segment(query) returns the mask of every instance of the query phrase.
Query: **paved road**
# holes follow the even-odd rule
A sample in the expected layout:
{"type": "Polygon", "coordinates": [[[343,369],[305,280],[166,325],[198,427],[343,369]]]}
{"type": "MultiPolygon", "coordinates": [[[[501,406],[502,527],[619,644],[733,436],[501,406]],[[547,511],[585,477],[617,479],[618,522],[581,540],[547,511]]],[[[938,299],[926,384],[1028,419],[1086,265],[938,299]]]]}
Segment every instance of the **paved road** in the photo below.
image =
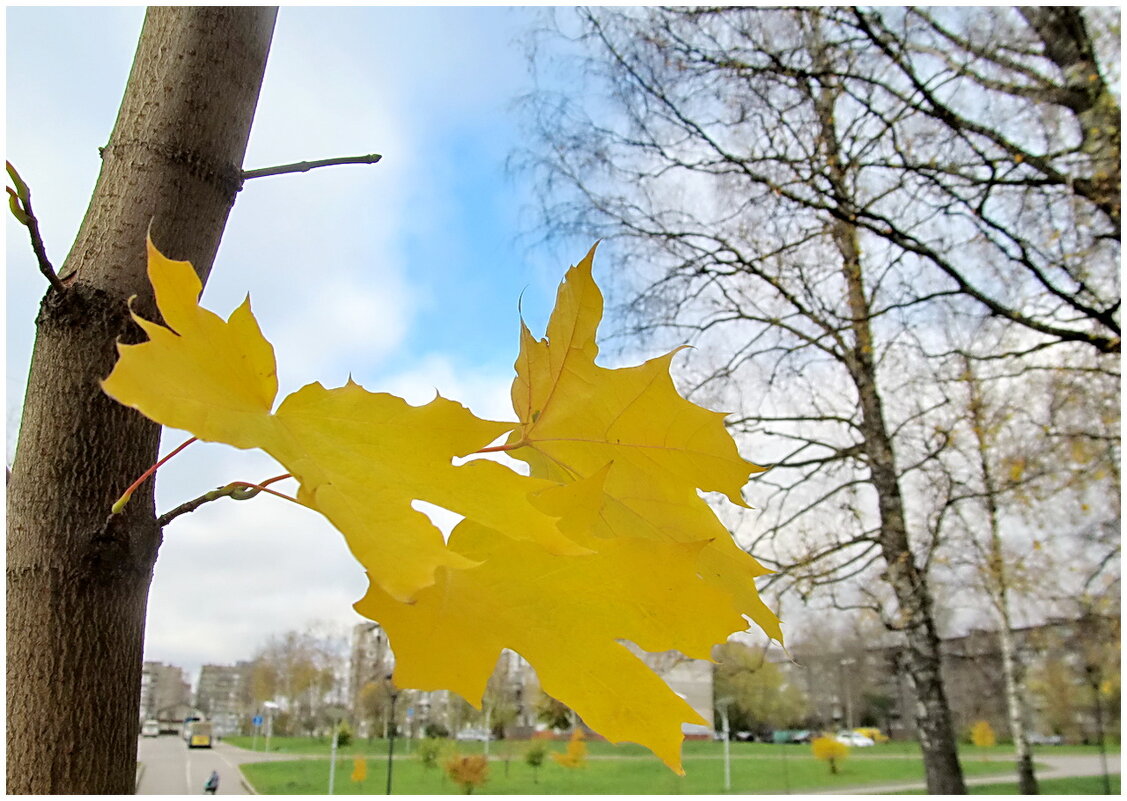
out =
{"type": "MultiPolygon", "coordinates": [[[[1034,761],[1039,767],[1036,773],[1038,780],[1079,776],[1095,776],[1103,774],[1103,767],[1099,755],[1054,755],[1050,753],[1039,752],[1034,755],[1034,761]]],[[[806,791],[810,795],[829,794],[853,795],[862,794],[901,793],[907,791],[927,788],[924,782],[905,783],[815,791],[806,791]]],[[[969,785],[980,785],[1010,782],[1016,782],[1016,772],[1011,773],[968,777],[965,782],[969,785]]],[[[1115,753],[1107,755],[1107,767],[1110,774],[1119,774],[1121,769],[1120,754],[1115,753]]]]}
{"type": "Polygon", "coordinates": [[[138,760],[142,765],[137,794],[183,795],[188,794],[203,794],[203,787],[212,770],[218,770],[220,777],[218,794],[249,794],[248,789],[243,785],[240,772],[236,766],[242,760],[235,756],[247,753],[219,741],[212,749],[188,749],[180,737],[164,735],[156,738],[140,738],[138,760]]]}

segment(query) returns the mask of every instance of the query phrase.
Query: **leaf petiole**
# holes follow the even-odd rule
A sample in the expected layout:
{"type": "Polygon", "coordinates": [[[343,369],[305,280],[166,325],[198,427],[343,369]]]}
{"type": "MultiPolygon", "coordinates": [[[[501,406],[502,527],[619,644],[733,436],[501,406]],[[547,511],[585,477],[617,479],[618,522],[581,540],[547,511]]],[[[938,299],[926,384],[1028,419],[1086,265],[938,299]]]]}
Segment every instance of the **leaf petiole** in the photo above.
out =
{"type": "Polygon", "coordinates": [[[258,484],[239,481],[232,482],[222,489],[231,491],[225,494],[236,500],[246,500],[256,496],[261,492],[265,492],[295,503],[299,505],[303,505],[295,498],[268,488],[269,484],[292,477],[292,474],[284,474],[266,480],[258,484]]]}
{"type": "Polygon", "coordinates": [[[166,455],[147,470],[129,486],[119,499],[114,503],[111,509],[111,514],[117,514],[121,512],[129,501],[134,491],[150,476],[155,473],[158,469],[188,446],[198,439],[193,436],[166,455]]]}
{"type": "Polygon", "coordinates": [[[486,447],[473,452],[476,454],[490,453],[499,452],[505,452],[515,450],[530,444],[527,440],[523,439],[517,442],[509,444],[486,447]]]}

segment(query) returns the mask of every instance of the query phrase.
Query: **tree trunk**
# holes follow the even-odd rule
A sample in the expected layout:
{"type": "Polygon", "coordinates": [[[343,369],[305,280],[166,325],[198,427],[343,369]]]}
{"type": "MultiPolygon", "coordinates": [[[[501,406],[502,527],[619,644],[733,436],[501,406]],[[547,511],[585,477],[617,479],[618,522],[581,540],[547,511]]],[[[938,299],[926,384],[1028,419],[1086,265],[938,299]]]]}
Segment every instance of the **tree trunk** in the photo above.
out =
{"type": "Polygon", "coordinates": [[[839,223],[839,244],[845,236],[852,244],[843,251],[855,255],[857,260],[846,259],[844,269],[850,300],[856,344],[851,367],[862,411],[861,423],[872,484],[878,496],[880,549],[886,565],[884,576],[896,595],[908,643],[906,665],[917,699],[916,724],[923,756],[929,794],[966,794],[966,788],[957,754],[956,739],[941,673],[941,656],[926,576],[919,569],[912,554],[892,442],[887,430],[872,357],[872,344],[855,228],[839,223]]]}
{"type": "Polygon", "coordinates": [[[1009,724],[1015,749],[1016,766],[1019,780],[1019,793],[1023,795],[1039,794],[1030,745],[1025,726],[1025,711],[1027,706],[1019,672],[1012,618],[1009,605],[1009,580],[1004,559],[997,501],[997,493],[989,458],[990,446],[982,399],[970,359],[964,355],[963,366],[970,393],[969,404],[972,426],[983,484],[987,517],[989,541],[986,569],[986,586],[999,614],[999,637],[1009,724]]]}
{"type": "Polygon", "coordinates": [[[156,459],[160,427],[104,396],[99,385],[116,360],[115,341],[135,341],[142,336],[129,317],[126,300],[136,294],[135,309],[147,317],[156,313],[145,274],[145,236],[150,227],[155,243],[173,258],[191,260],[205,281],[241,180],[242,164],[277,11],[272,8],[150,8],[115,127],[103,152],[102,169],[81,229],[60,273],[66,290],[49,290],[42,302],[18,445],[8,487],[7,594],[7,788],[9,793],[132,793],[134,789],[143,637],[148,588],[161,536],[155,520],[151,481],[137,493],[121,515],[109,518],[111,503],[156,459]]]}
{"type": "MultiPolygon", "coordinates": [[[[846,170],[841,158],[833,108],[840,93],[837,87],[825,83],[811,93],[818,121],[827,175],[839,214],[831,224],[831,235],[841,258],[853,346],[844,359],[858,394],[864,449],[870,471],[870,482],[877,494],[879,514],[879,543],[886,566],[884,577],[895,592],[907,639],[907,669],[917,697],[916,724],[923,757],[929,794],[966,794],[966,787],[957,754],[956,739],[941,673],[941,656],[926,577],[919,569],[912,554],[892,440],[884,415],[874,358],[874,342],[870,324],[870,309],[864,285],[860,242],[852,212],[846,170]]],[[[816,64],[828,67],[815,30],[812,52],[816,64]]]]}

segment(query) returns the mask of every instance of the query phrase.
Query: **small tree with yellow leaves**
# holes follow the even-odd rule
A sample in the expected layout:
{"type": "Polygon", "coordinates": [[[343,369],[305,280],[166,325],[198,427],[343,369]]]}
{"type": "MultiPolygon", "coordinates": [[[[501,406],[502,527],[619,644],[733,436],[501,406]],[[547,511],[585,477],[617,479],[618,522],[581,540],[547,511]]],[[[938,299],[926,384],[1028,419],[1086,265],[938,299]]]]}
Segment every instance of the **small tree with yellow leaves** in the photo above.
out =
{"type": "Polygon", "coordinates": [[[464,793],[469,795],[476,788],[485,784],[488,779],[489,767],[487,758],[483,755],[474,755],[466,756],[454,755],[445,761],[445,771],[453,782],[461,786],[464,793]]]}
{"type": "Polygon", "coordinates": [[[996,735],[990,723],[986,720],[979,720],[972,726],[970,734],[972,743],[976,746],[981,747],[991,747],[996,745],[996,735]]]}
{"type": "Polygon", "coordinates": [[[813,756],[817,759],[826,761],[830,768],[831,773],[838,773],[839,762],[844,760],[849,754],[849,747],[830,736],[821,736],[814,739],[811,744],[813,756]]]}
{"type": "Polygon", "coordinates": [[[361,756],[355,756],[353,770],[350,777],[352,782],[363,785],[367,777],[367,769],[366,760],[361,756]]]}
{"type": "Polygon", "coordinates": [[[565,753],[552,753],[552,757],[558,764],[570,768],[577,768],[586,766],[587,752],[587,747],[582,729],[576,728],[572,734],[565,753]]]}

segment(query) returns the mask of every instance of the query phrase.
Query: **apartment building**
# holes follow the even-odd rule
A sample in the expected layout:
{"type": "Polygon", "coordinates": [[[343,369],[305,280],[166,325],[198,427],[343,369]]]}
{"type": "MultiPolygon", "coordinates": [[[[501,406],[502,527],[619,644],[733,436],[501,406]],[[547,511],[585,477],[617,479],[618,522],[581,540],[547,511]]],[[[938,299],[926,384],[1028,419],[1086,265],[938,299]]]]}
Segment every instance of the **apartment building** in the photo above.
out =
{"type": "Polygon", "coordinates": [[[156,661],[147,661],[143,663],[139,717],[141,721],[161,718],[161,710],[166,710],[176,706],[191,704],[191,688],[181,668],[156,661]]]}

